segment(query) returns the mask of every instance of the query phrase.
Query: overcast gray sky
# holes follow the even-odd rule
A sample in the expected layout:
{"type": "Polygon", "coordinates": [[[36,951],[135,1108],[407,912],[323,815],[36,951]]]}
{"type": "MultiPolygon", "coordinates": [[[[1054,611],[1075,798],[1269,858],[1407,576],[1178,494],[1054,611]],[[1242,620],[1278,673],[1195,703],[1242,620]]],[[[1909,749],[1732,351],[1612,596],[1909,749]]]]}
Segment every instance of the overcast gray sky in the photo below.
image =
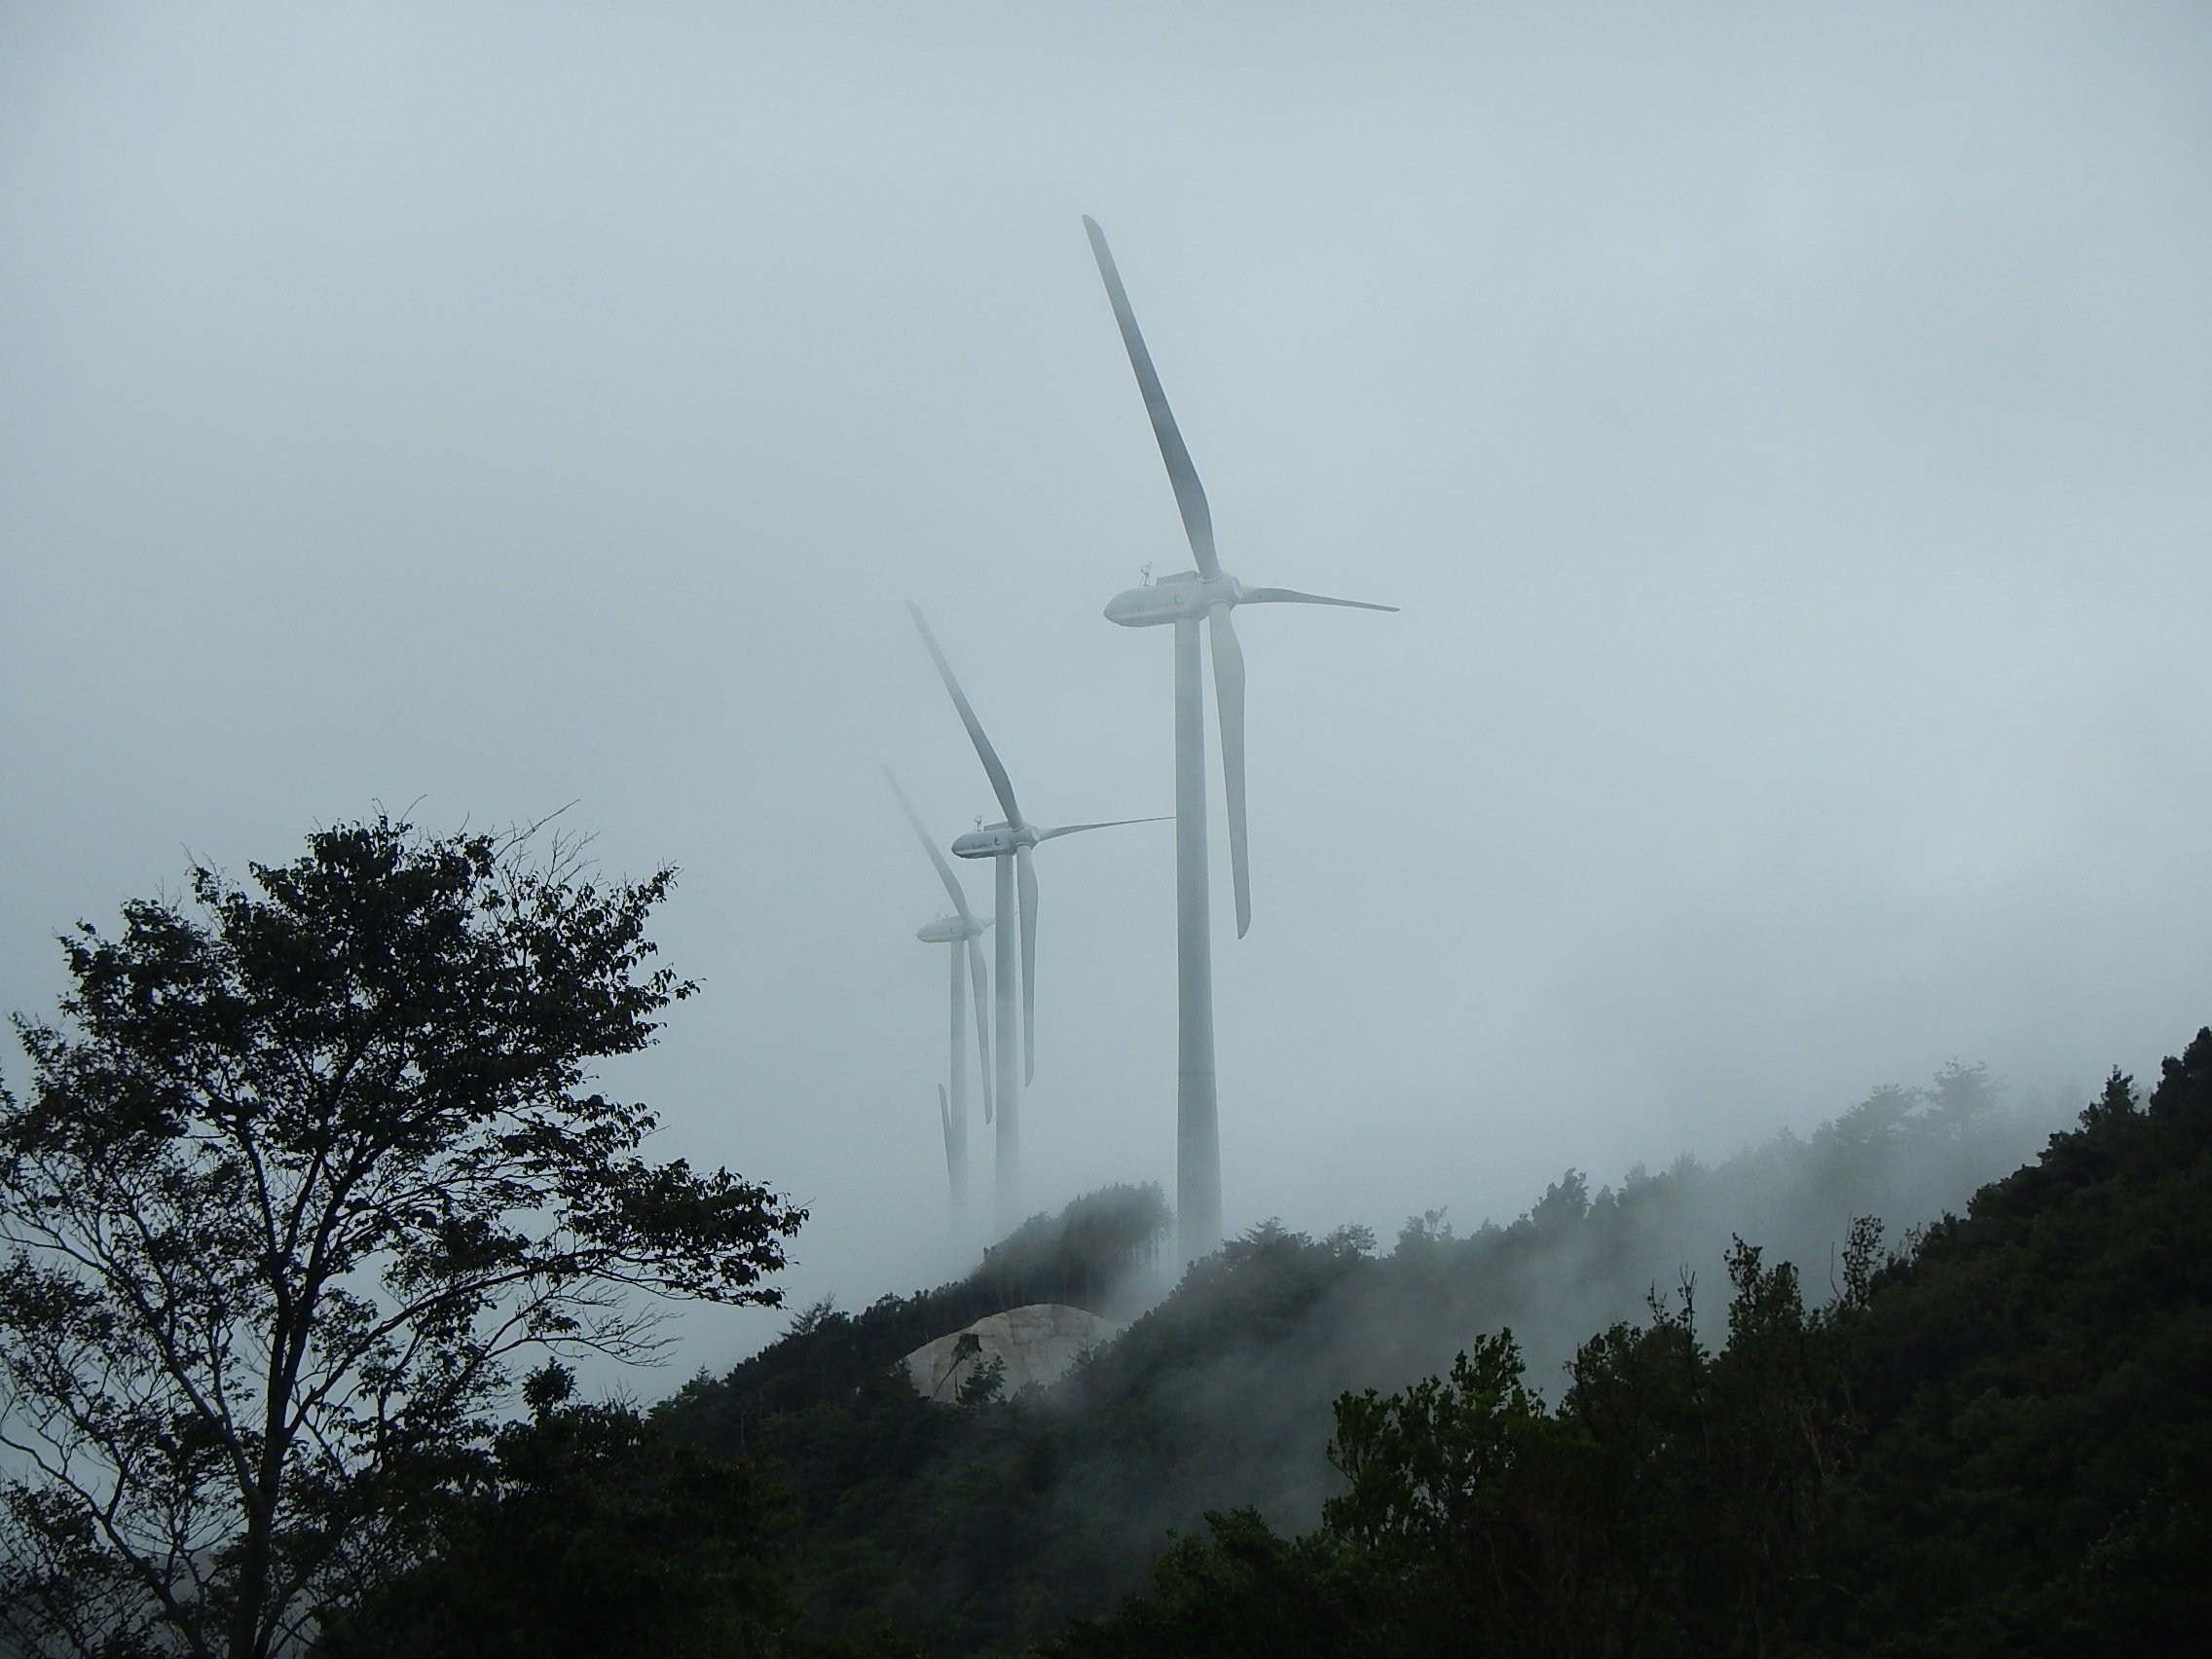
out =
{"type": "MultiPolygon", "coordinates": [[[[1398,6],[1120,4],[1103,6],[0,6],[1,1006],[49,1010],[62,980],[53,933],[177,881],[193,855],[240,871],[381,802],[434,830],[529,820],[567,802],[611,874],[683,866],[658,935],[705,990],[613,1084],[663,1110],[663,1153],[728,1161],[813,1205],[790,1287],[854,1304],[942,1277],[942,956],[912,938],[942,898],[875,769],[890,760],[946,838],[991,799],[900,603],[926,608],[1035,818],[1051,823],[1171,810],[1168,636],[1105,623],[1108,597],[1189,554],[1078,215],[1104,223],[1240,577],[1402,605],[1400,616],[1284,608],[1246,611],[1255,926],[1235,941],[1216,805],[1220,1068],[1230,1225],[1512,1214],[1570,1162],[1597,1179],[1807,1125],[1958,1055],[2043,1089],[2148,1067],[2212,1014],[2212,13],[2198,5],[1398,6]]],[[[1024,1109],[1033,1208],[1110,1179],[1173,1180],[1172,837],[1151,825],[1044,849],[1037,1082],[1024,1109]]],[[[681,1363],[725,1364],[775,1321],[691,1320],[681,1363]]]]}

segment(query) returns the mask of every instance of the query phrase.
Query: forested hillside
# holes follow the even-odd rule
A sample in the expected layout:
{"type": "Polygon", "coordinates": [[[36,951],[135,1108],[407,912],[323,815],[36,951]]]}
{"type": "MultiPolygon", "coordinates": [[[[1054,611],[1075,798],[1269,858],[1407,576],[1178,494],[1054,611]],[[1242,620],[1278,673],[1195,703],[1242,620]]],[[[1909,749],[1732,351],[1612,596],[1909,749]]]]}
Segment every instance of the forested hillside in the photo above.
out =
{"type": "Polygon", "coordinates": [[[2023,1131],[1972,1070],[1953,1067],[1928,1091],[1885,1090],[1811,1136],[1599,1190],[1564,1179],[1520,1220],[1459,1237],[1427,1216],[1382,1253],[1359,1229],[1318,1239],[1262,1227],[1208,1259],[1060,1385],[1013,1400],[923,1401],[894,1366],[914,1343],[1007,1305],[1052,1297],[1124,1314],[1154,1278],[1165,1209],[1151,1189],[1113,1188],[1027,1226],[962,1283],[847,1312],[808,1309],[782,1340],[721,1379],[700,1378],[650,1413],[579,1401],[558,1367],[530,1380],[530,1416],[428,1494],[431,1544],[396,1573],[328,1609],[314,1648],[351,1659],[634,1654],[653,1659],[1033,1654],[1058,1659],[1422,1659],[1474,1652],[1573,1656],[1959,1656],[2194,1653],[2212,1609],[2206,1494],[2212,1486],[2212,1031],[2201,1032],[2145,1102],[2120,1075],[2034,1159],[1925,1228],[1895,1226],[2023,1131]]]}
{"type": "Polygon", "coordinates": [[[1786,1136],[1714,1167],[1690,1160],[1593,1191],[1571,1170],[1518,1221],[1456,1235],[1441,1211],[1412,1221],[1387,1252],[1358,1227],[1317,1238],[1262,1226],[1198,1267],[1111,1347],[1051,1391],[952,1412],[920,1400],[891,1366],[902,1352],[996,1308],[1050,1296],[1118,1315],[1164,1213],[1155,1197],[1123,1188],[1035,1223],[964,1284],[910,1298],[886,1298],[857,1315],[811,1309],[780,1342],[720,1380],[698,1379],[655,1414],[669,1431],[724,1452],[762,1456],[795,1493],[791,1559],[809,1629],[859,1634],[886,1615],[936,1653],[1016,1652],[1108,1607],[1140,1583],[1170,1530],[1196,1530],[1208,1510],[1251,1509],[1253,1527],[1310,1529],[1345,1484],[1325,1455],[1346,1391],[1397,1389],[1451,1369],[1456,1354],[1509,1327],[1536,1396],[1567,1388],[1567,1363],[1590,1334],[1640,1314],[1656,1292],[1683,1341],[1721,1334],[1732,1237],[1758,1242],[1768,1263],[1794,1262],[1817,1298],[1840,1282],[1853,1217],[1882,1217],[1895,1237],[1942,1214],[2041,1138],[2042,1127],[2006,1109],[1980,1068],[1951,1066],[1926,1089],[1883,1088],[1808,1138],[1786,1136]]]}
{"type": "Polygon", "coordinates": [[[1528,1392],[1509,1338],[1480,1338],[1443,1379],[1339,1400],[1330,1457],[1345,1483],[1314,1530],[1285,1538],[1251,1509],[1216,1515],[1159,1561],[1150,1591],[1052,1646],[1065,1659],[1168,1655],[1736,1654],[1960,1656],[2200,1653],[2212,1610],[2212,1030],[2163,1073],[2146,1110],[2118,1073],[2076,1129],[1886,1264],[1870,1226],[1853,1240],[1834,1299],[1809,1312],[1795,1272],[1745,1244],[1733,1251],[1726,1342],[1711,1348],[1666,1305],[1585,1343],[1556,1410],[1528,1392]]]}

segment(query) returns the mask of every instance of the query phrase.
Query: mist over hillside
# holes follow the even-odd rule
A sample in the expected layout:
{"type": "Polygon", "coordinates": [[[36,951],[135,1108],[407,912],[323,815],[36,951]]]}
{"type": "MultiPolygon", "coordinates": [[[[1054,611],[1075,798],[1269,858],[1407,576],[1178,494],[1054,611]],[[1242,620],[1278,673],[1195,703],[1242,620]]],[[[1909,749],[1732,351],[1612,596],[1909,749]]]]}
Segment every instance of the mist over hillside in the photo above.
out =
{"type": "Polygon", "coordinates": [[[1570,1169],[1515,1220],[1456,1229],[1447,1211],[1413,1217],[1392,1243],[1356,1225],[1318,1237],[1264,1223],[1195,1266],[1118,1340],[1056,1385],[1000,1404],[955,1412],[920,1400],[894,1362],[923,1342],[1022,1300],[1058,1300],[1120,1317],[1160,1290],[1156,1245],[1167,1220],[1156,1191],[1114,1188],[1031,1223],[965,1281],[848,1312],[821,1304],[797,1315],[786,1336],[721,1378],[698,1378],[656,1411],[669,1430],[721,1451],[763,1456],[798,1495],[794,1555],[802,1599],[832,1629],[842,1608],[887,1613],[943,1653],[1008,1650],[1104,1608],[1133,1585],[1169,1530],[1193,1530],[1209,1509],[1246,1505],[1287,1530],[1311,1527],[1340,1482],[1325,1458],[1334,1401],[1348,1389],[1393,1389],[1443,1371],[1481,1336],[1510,1328],[1537,1390],[1556,1392],[1567,1361],[1595,1330],[1647,1314],[1650,1297],[1687,1310],[1709,1337],[1726,1310],[1725,1254],[1738,1236],[1797,1267],[1816,1297],[1830,1282],[1854,1217],[1879,1217],[1895,1239],[1935,1220],[2038,1145],[2052,1125],[2009,1103],[1982,1067],[1951,1064],[1921,1089],[1883,1087],[1808,1136],[1785,1134],[1714,1165],[1690,1158],[1596,1187],[1570,1169]]]}
{"type": "Polygon", "coordinates": [[[1511,1337],[1481,1337],[1441,1376],[1338,1399],[1327,1458],[1344,1479],[1314,1528],[1287,1536],[1250,1507],[1215,1513],[1160,1551],[1144,1591],[1044,1647],[1064,1659],[1456,1659],[1469,1653],[1817,1659],[2126,1659],[2201,1652],[2212,1598],[2203,1567],[2212,1555],[2212,1029],[2202,1029],[2145,1095],[2122,1071],[2028,1163],[1976,1191],[1966,1209],[1887,1252],[1872,1222],[1855,1226],[1831,1293],[1818,1297],[1793,1266],[1746,1243],[1729,1251],[1725,1333],[1702,1339],[1680,1309],[1657,1305],[1582,1342],[1556,1404],[1532,1394],[1511,1337]]]}
{"type": "MultiPolygon", "coordinates": [[[[521,1233],[568,1260],[529,1137],[488,1135],[520,1179],[345,1184],[424,1343],[348,1301],[363,1269],[301,1280],[251,1169],[324,1180],[324,1140],[289,1165],[214,1157],[293,1120],[238,1108],[240,1075],[307,1116],[413,1088],[439,1056],[477,1124],[482,1064],[550,1050],[485,1040],[476,972],[270,977],[279,1007],[357,989],[323,1033],[450,999],[455,1025],[319,1071],[219,997],[220,1063],[171,1064],[198,1022],[131,1017],[151,1045],[50,1120],[40,1059],[0,1064],[0,1632],[35,1590],[76,1620],[78,1659],[272,1659],[255,1618],[317,1629],[329,1659],[905,1659],[930,1654],[1316,1655],[1450,1653],[1547,1653],[1821,1658],[2153,1652],[2145,1630],[2212,1628],[2212,1607],[2177,1594],[2138,1618],[2130,1587],[2212,1558],[2212,1037],[2141,1102],[2105,1066],[2148,1073],[2212,986],[2212,4],[1205,6],[287,4],[0,6],[0,1011],[55,1008],[55,936],[195,870],[245,885],[305,834],[388,808],[435,837],[538,825],[612,891],[652,887],[668,1019],[585,1055],[581,1117],[655,1124],[667,1185],[593,1164],[554,1185],[631,1246],[630,1203],[674,1229],[677,1299],[619,1274],[584,1318],[460,1314],[418,1265],[475,1275],[521,1233]],[[1476,1352],[1497,1381],[1510,1330],[1515,1381],[1463,1416],[1526,1461],[1437,1548],[1332,1517],[1344,1399],[1403,1399],[1476,1352]],[[921,1399],[898,1359],[986,1315],[1043,1301],[1109,1316],[1123,1333],[1049,1388],[921,1399]],[[121,1288],[18,1220],[24,1169],[99,1256],[153,1198],[162,1239],[121,1288]],[[878,772],[890,768],[928,832],[1088,833],[1033,845],[934,876],[878,772]],[[1878,1298],[1827,1318],[1857,1220],[1901,1250],[1878,1298]],[[95,1203],[126,1144],[208,1162],[187,1208],[166,1179],[95,1203]],[[1759,1316],[1829,1366],[1816,1388],[1736,1339],[1747,1281],[1759,1316]],[[6,1443],[40,1400],[93,1480],[6,1443]],[[1164,1205],[1217,1129],[1219,1217],[1164,1205]],[[160,1140],[140,1107],[151,1076],[213,1126],[160,1140]],[[1466,1588],[1490,1544],[1558,1602],[1466,1588]],[[946,984],[944,903],[998,967],[946,984]],[[9,1122],[83,1154],[55,1179],[11,1147],[9,1122]],[[169,1265],[192,1269],[205,1336],[176,1340],[169,1265]],[[1636,1410],[1592,1427],[1593,1373],[1636,1410]],[[1792,1602],[1832,1557],[1862,1575],[1792,1602]],[[1974,1624],[1953,1585],[2011,1598],[1974,1624]],[[1712,1430],[1739,1466],[1677,1456],[1712,1430]]],[[[512,1308],[547,1283],[523,1268],[485,1294],[512,1308]]]]}
{"type": "MultiPolygon", "coordinates": [[[[1167,641],[1104,619],[1108,598],[1189,551],[1080,218],[1105,226],[1241,579],[1403,606],[1395,617],[1247,611],[1253,934],[1215,960],[1228,1233],[1278,1214],[1298,1230],[1512,1216],[1572,1161],[1599,1184],[1759,1138],[1962,1052],[2025,1083],[2151,1064],[2207,983],[2212,578],[2212,312],[2205,7],[1859,4],[1702,12],[1628,5],[1194,8],[699,7],[124,5],[0,11],[0,546],[15,584],[0,614],[6,831],[20,870],[0,892],[0,1008],[48,1002],[51,931],[176,876],[179,845],[242,861],[382,800],[432,827],[529,823],[572,800],[608,871],[682,866],[659,939],[702,993],[608,1086],[654,1104],[693,1161],[763,1172],[812,1211],[785,1284],[800,1303],[949,1279],[936,1094],[945,1037],[941,962],[913,936],[942,901],[875,768],[894,764],[930,825],[963,830],[993,796],[900,602],[925,607],[1027,803],[1075,821],[1165,812],[1174,798],[1167,641]]],[[[1176,1001],[1166,826],[1055,843],[1045,870],[1027,1207],[1173,1172],[1176,1001]]],[[[682,1364],[727,1368],[776,1324],[688,1316],[682,1364]]],[[[1225,936],[1232,881],[1217,816],[1213,888],[1225,936]]]]}

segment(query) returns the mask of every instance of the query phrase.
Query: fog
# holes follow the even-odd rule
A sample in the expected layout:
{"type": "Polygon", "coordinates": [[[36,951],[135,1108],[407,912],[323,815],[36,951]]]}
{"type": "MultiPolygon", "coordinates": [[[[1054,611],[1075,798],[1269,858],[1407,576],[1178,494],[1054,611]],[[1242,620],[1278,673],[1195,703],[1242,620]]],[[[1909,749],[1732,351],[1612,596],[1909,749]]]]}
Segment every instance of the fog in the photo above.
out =
{"type": "MultiPolygon", "coordinates": [[[[433,831],[567,815],[610,875],[682,866],[656,937],[703,989],[609,1085],[663,1113],[662,1155],[726,1162],[812,1206],[787,1290],[853,1306],[951,1273],[935,1089],[944,1071],[944,954],[913,938],[944,899],[877,770],[890,761],[940,836],[998,813],[901,602],[921,604],[1039,823],[1171,811],[1168,636],[1105,623],[1106,599],[1189,554],[1078,215],[1103,223],[1240,577],[1402,606],[1403,611],[1246,610],[1254,927],[1235,941],[1215,794],[1215,962],[1227,1220],[1310,1229],[1520,1214],[1570,1163],[1599,1181],[1809,1126],[1956,1055],[2053,1096],[2171,1051],[2212,1014],[2212,865],[2200,846],[2212,794],[2212,18],[2194,6],[1257,7],[0,8],[0,1007],[49,1011],[63,980],[53,934],[212,865],[285,861],[313,828],[387,808],[433,831]]],[[[1030,1209],[1111,1180],[1174,1182],[1172,827],[1071,837],[1042,854],[1037,1077],[1022,1108],[1030,1209]]],[[[707,1311],[682,1322],[678,1373],[744,1354],[781,1318],[707,1311]]]]}

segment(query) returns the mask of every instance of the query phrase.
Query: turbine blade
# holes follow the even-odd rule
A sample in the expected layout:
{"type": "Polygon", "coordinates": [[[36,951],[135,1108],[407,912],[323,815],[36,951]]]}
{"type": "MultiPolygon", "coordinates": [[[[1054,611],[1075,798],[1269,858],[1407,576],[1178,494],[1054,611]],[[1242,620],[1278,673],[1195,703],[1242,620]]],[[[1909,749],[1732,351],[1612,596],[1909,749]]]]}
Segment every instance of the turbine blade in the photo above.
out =
{"type": "Polygon", "coordinates": [[[1245,780],[1245,670],[1243,656],[1232,621],[1230,604],[1216,603],[1208,612],[1227,808],[1227,818],[1238,937],[1244,938],[1250,923],[1245,780]]]}
{"type": "Polygon", "coordinates": [[[958,1181],[954,1159],[954,1137],[945,1086],[940,1083],[938,1087],[940,1110],[940,1125],[943,1132],[948,1178],[958,1181]]]}
{"type": "Polygon", "coordinates": [[[968,731],[1010,825],[1018,826],[1023,822],[1008,776],[918,607],[908,600],[907,608],[968,731]]]}
{"type": "Polygon", "coordinates": [[[947,859],[928,831],[903,788],[888,765],[883,765],[883,772],[939,873],[958,915],[972,926],[973,918],[966,902],[964,891],[947,859]]]}
{"type": "Polygon", "coordinates": [[[1037,839],[1041,842],[1065,835],[1098,829],[1134,824],[1170,821],[1173,815],[1064,826],[1039,831],[1037,839]]]}
{"type": "Polygon", "coordinates": [[[1150,417],[1198,567],[1208,579],[1220,574],[1208,504],[1196,469],[1168,404],[1103,234],[1096,222],[1086,215],[1083,220],[1150,417]]]}
{"type": "Polygon", "coordinates": [[[1316,595],[1283,588],[1239,586],[1238,599],[1243,603],[1275,603],[1308,604],[1395,612],[1401,608],[1316,595]]]}
{"type": "MultiPolygon", "coordinates": [[[[1024,1082],[1033,1082],[1034,981],[1038,898],[1032,848],[1024,844],[1017,849],[1016,860],[1019,893],[1019,911],[1021,932],[1024,1082]]],[[[1000,1042],[1009,1041],[1009,1035],[1001,1031],[1000,1042]]]]}
{"type": "Polygon", "coordinates": [[[988,980],[979,936],[972,936],[966,942],[973,990],[984,1123],[992,1124],[994,1112],[994,1080],[987,1007],[988,1003],[988,980]]]}

